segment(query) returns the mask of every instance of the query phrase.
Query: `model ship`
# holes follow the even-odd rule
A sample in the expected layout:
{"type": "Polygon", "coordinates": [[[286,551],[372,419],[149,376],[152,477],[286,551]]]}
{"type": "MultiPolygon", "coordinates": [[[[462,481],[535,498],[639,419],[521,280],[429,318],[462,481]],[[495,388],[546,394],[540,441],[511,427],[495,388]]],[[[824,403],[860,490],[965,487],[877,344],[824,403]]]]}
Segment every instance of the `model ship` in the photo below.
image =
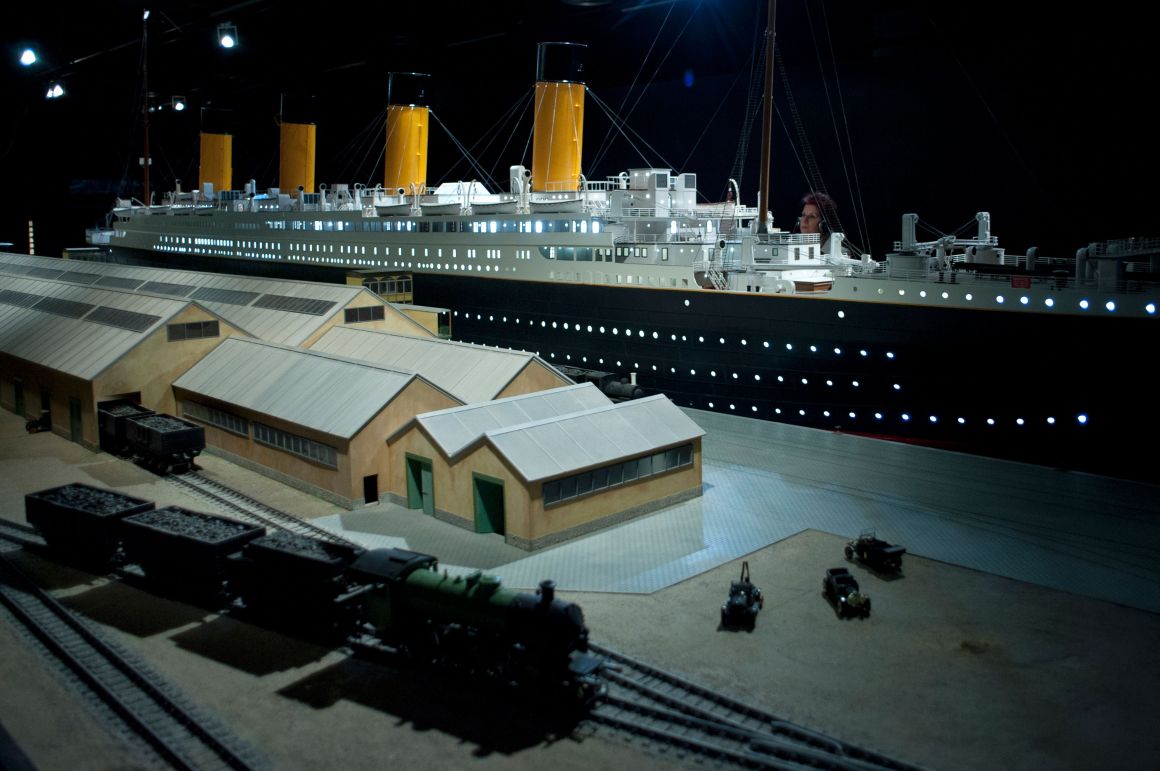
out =
{"type": "Polygon", "coordinates": [[[1145,378],[1141,355],[1154,342],[1160,243],[1139,240],[1088,245],[1072,258],[1007,254],[991,234],[989,214],[979,212],[973,237],[922,242],[915,238],[916,214],[904,214],[894,251],[878,259],[848,256],[840,232],[827,239],[769,228],[762,206],[744,206],[738,189],[723,204],[699,202],[696,174],[638,167],[597,181],[581,174],[585,85],[578,45],[541,44],[537,66],[532,166],[512,165],[506,191],[489,190],[475,180],[427,186],[425,75],[392,75],[387,120],[383,186],[314,186],[314,125],[283,123],[280,188],[231,190],[229,136],[202,134],[201,187],[169,194],[160,206],[118,201],[107,229],[90,232],[90,241],[117,255],[223,272],[260,272],[335,280],[397,278],[412,282],[414,303],[447,309],[450,334],[457,340],[533,351],[576,377],[612,384],[632,383],[629,393],[664,393],[681,406],[1122,475],[1155,478],[1144,457],[1128,450],[1129,439],[1160,427],[1156,416],[1133,400],[1145,378]]]}

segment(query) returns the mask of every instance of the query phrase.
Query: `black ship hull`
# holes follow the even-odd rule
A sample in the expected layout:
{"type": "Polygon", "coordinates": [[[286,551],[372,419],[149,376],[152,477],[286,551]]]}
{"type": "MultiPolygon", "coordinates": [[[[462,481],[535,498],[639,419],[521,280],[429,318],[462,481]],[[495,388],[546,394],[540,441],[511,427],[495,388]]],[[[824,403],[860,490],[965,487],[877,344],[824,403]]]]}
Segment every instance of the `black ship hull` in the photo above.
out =
{"type": "Polygon", "coordinates": [[[869,435],[1118,476],[1151,479],[1157,476],[1131,439],[1152,435],[1160,422],[1154,414],[1143,414],[1131,385],[1147,381],[1141,361],[1150,319],[1069,316],[1038,313],[922,308],[891,303],[853,302],[824,298],[504,281],[441,275],[415,275],[415,302],[451,309],[452,337],[462,341],[535,351],[555,365],[622,374],[634,372],[645,393],[664,393],[680,405],[824,429],[869,435]]]}

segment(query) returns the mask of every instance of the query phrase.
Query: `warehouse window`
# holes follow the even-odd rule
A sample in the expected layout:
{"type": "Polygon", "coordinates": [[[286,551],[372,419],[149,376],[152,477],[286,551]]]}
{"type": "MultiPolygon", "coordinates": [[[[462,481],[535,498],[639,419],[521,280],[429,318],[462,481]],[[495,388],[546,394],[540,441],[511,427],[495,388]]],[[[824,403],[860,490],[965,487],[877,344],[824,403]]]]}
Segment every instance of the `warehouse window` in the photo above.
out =
{"type": "Polygon", "coordinates": [[[344,318],[346,324],[362,323],[379,320],[383,320],[385,313],[384,306],[379,305],[377,306],[369,306],[345,309],[344,318]]]}
{"type": "Polygon", "coordinates": [[[219,321],[208,321],[167,325],[168,341],[176,341],[220,337],[219,321]]]}
{"type": "Polygon", "coordinates": [[[297,435],[282,431],[260,423],[253,423],[255,441],[294,454],[330,468],[337,468],[337,452],[336,448],[297,435]]]}
{"type": "Polygon", "coordinates": [[[249,436],[249,421],[235,414],[196,402],[188,401],[182,401],[183,415],[188,418],[209,424],[241,436],[249,436]]]}
{"type": "Polygon", "coordinates": [[[624,461],[544,483],[543,488],[544,505],[550,505],[650,476],[654,476],[673,469],[691,465],[693,461],[693,445],[690,443],[664,451],[624,461]]]}

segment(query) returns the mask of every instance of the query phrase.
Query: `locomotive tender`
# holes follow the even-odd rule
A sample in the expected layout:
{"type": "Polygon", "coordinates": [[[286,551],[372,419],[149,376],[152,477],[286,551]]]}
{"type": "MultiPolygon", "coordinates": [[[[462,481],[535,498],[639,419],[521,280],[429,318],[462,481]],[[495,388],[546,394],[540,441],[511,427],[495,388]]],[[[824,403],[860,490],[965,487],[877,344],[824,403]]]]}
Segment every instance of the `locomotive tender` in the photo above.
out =
{"type": "Polygon", "coordinates": [[[214,601],[225,609],[241,610],[255,619],[310,632],[333,632],[351,639],[366,639],[424,662],[442,664],[519,685],[548,689],[561,688],[585,700],[597,692],[599,662],[588,655],[588,632],[580,606],[556,598],[552,581],[543,581],[536,595],[505,589],[498,578],[478,571],[466,576],[450,576],[433,556],[396,548],[368,550],[281,531],[265,534],[262,527],[172,506],[158,509],[150,502],[80,483],[26,494],[26,516],[54,552],[92,567],[135,566],[147,584],[214,601]]]}

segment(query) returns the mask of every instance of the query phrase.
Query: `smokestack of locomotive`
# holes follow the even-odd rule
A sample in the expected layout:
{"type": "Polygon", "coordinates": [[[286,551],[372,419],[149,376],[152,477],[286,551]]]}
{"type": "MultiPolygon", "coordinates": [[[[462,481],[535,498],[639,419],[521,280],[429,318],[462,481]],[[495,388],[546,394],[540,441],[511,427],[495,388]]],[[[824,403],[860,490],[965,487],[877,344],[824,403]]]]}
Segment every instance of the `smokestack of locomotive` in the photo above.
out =
{"type": "MultiPolygon", "coordinates": [[[[573,192],[580,187],[585,92],[583,44],[554,42],[538,44],[535,86],[531,190],[535,192],[573,192]]],[[[426,193],[430,75],[421,73],[391,73],[388,82],[388,103],[385,133],[383,188],[410,195],[426,193]]],[[[298,192],[314,193],[315,181],[316,125],[282,120],[280,124],[279,189],[297,198],[298,192]]],[[[199,188],[205,192],[232,190],[232,135],[203,130],[200,135],[199,188]]]]}

